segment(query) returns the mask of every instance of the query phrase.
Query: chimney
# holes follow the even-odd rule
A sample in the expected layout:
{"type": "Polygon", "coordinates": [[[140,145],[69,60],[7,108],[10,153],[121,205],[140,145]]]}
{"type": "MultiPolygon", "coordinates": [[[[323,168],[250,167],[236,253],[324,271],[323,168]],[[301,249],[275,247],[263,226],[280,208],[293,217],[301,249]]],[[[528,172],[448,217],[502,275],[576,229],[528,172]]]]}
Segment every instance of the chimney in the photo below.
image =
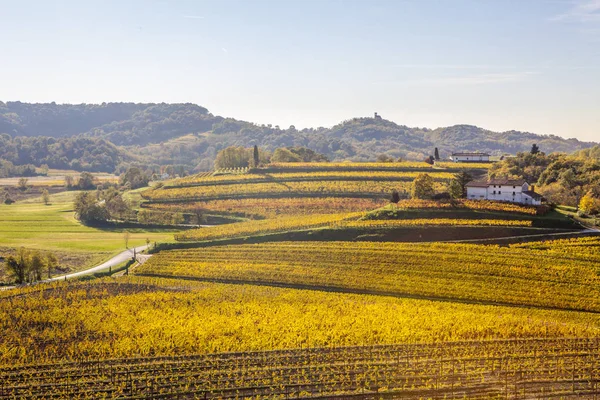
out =
{"type": "Polygon", "coordinates": [[[529,189],[531,192],[535,192],[535,187],[534,185],[530,185],[529,188],[529,189]]]}

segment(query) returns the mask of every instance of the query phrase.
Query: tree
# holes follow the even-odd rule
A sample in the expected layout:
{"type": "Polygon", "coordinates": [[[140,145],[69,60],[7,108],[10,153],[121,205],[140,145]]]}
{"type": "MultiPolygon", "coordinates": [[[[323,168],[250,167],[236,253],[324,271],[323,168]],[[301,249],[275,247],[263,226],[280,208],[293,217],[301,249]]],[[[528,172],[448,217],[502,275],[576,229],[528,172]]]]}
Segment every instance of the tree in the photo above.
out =
{"type": "Polygon", "coordinates": [[[538,154],[540,151],[539,147],[534,143],[531,148],[530,153],[533,154],[538,154]]]}
{"type": "Polygon", "coordinates": [[[78,188],[82,190],[89,190],[96,189],[96,186],[94,177],[91,173],[87,172],[82,172],[80,175],[78,183],[78,188]]]}
{"type": "Polygon", "coordinates": [[[394,158],[384,153],[377,155],[376,161],[379,162],[385,163],[390,162],[394,162],[394,158]]]}
{"type": "Polygon", "coordinates": [[[197,207],[194,207],[192,211],[194,215],[194,221],[197,225],[201,225],[204,223],[205,223],[204,211],[202,207],[197,207]]]}
{"type": "Polygon", "coordinates": [[[121,185],[124,186],[128,184],[131,189],[136,189],[142,187],[148,186],[149,179],[148,175],[138,167],[129,167],[125,173],[121,175],[120,180],[121,185]]]}
{"type": "Polygon", "coordinates": [[[230,146],[220,151],[217,155],[215,161],[215,169],[230,168],[240,168],[249,166],[250,154],[249,149],[239,146],[230,146]]]}
{"type": "Polygon", "coordinates": [[[74,201],[74,208],[76,216],[78,219],[85,223],[94,223],[107,221],[111,216],[104,205],[99,203],[93,193],[89,192],[82,192],[77,194],[74,201]]]}
{"type": "Polygon", "coordinates": [[[434,158],[433,156],[429,156],[424,159],[424,162],[429,164],[432,165],[434,164],[434,158]]]}
{"type": "Polygon", "coordinates": [[[46,259],[47,277],[50,278],[54,269],[58,266],[58,259],[53,253],[49,252],[46,255],[46,259]]]}
{"type": "Polygon", "coordinates": [[[581,199],[579,203],[579,210],[587,215],[591,215],[597,213],[599,210],[598,200],[593,197],[592,191],[588,191],[581,199]]]}
{"type": "Polygon", "coordinates": [[[117,192],[116,194],[112,195],[109,199],[105,200],[105,206],[112,220],[113,219],[124,220],[131,211],[130,205],[124,200],[122,195],[117,192]]]}
{"type": "Polygon", "coordinates": [[[28,179],[26,178],[20,178],[18,181],[18,188],[23,191],[27,189],[28,179]]]}
{"type": "Polygon", "coordinates": [[[297,146],[299,147],[287,147],[288,150],[300,157],[301,161],[306,162],[329,162],[328,158],[323,154],[318,153],[311,149],[304,147],[297,146]]]}
{"type": "Polygon", "coordinates": [[[9,274],[14,280],[16,284],[21,284],[25,282],[25,277],[27,273],[25,264],[19,262],[18,259],[12,256],[9,256],[6,261],[6,266],[9,274]]]}
{"type": "Polygon", "coordinates": [[[454,179],[453,179],[449,182],[448,187],[448,192],[453,199],[456,199],[463,198],[464,194],[463,193],[463,189],[460,184],[458,180],[454,179]]]}
{"type": "Polygon", "coordinates": [[[437,146],[434,151],[434,156],[435,160],[440,160],[439,152],[437,146]]]}
{"type": "Polygon", "coordinates": [[[279,148],[275,150],[271,159],[272,162],[280,162],[284,163],[289,162],[301,162],[304,160],[300,156],[296,154],[289,149],[285,148],[279,148]]]}
{"type": "Polygon", "coordinates": [[[433,178],[429,175],[425,173],[420,173],[415,179],[412,184],[411,191],[411,197],[415,199],[430,199],[434,196],[435,192],[434,187],[434,182],[433,178]]]}
{"type": "Polygon", "coordinates": [[[126,248],[130,248],[128,247],[130,236],[130,235],[129,231],[124,231],[123,236],[126,248]]]}
{"type": "Polygon", "coordinates": [[[50,197],[49,193],[47,189],[43,189],[42,194],[42,199],[45,205],[49,205],[50,203],[50,197]]]}
{"type": "Polygon", "coordinates": [[[66,175],[64,179],[65,183],[65,188],[68,189],[72,189],[74,184],[73,180],[74,181],[72,176],[70,175],[66,175]]]}
{"type": "Polygon", "coordinates": [[[455,175],[451,182],[455,182],[456,190],[455,188],[456,194],[461,193],[455,197],[452,193],[450,185],[449,188],[449,192],[453,198],[461,198],[466,197],[467,193],[467,189],[466,185],[474,179],[469,173],[465,171],[461,171],[455,175]],[[460,187],[460,192],[457,191],[460,187]]]}
{"type": "Polygon", "coordinates": [[[42,279],[42,274],[46,266],[44,260],[39,251],[35,251],[31,254],[30,259],[29,271],[30,273],[30,281],[38,281],[42,279]]]}
{"type": "Polygon", "coordinates": [[[400,196],[397,190],[394,189],[392,192],[390,199],[390,202],[394,204],[397,204],[400,200],[400,196]]]}
{"type": "Polygon", "coordinates": [[[257,145],[254,145],[253,152],[254,167],[258,167],[260,163],[259,150],[257,145]]]}

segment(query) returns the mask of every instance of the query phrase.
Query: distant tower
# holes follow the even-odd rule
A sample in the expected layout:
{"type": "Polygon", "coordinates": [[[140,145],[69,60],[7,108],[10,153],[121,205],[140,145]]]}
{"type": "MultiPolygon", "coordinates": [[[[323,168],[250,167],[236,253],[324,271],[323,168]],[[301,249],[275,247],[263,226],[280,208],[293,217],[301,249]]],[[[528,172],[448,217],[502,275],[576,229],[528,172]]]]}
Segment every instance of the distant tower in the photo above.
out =
{"type": "Polygon", "coordinates": [[[379,115],[378,114],[376,111],[374,114],[374,119],[381,119],[383,118],[379,115]]]}

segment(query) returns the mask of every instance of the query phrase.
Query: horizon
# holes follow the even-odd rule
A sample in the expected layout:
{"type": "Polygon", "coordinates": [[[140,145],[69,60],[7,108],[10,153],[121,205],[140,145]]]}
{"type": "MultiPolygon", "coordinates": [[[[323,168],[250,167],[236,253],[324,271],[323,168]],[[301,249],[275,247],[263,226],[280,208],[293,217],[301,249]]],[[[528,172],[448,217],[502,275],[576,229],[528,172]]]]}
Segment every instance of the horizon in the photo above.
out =
{"type": "Polygon", "coordinates": [[[526,2],[428,1],[314,1],[293,2],[253,1],[146,1],[82,3],[71,0],[55,2],[1,0],[0,34],[7,39],[0,72],[3,96],[31,103],[99,104],[114,99],[138,103],[194,103],[207,108],[214,114],[256,123],[302,128],[330,127],[342,121],[378,112],[385,119],[411,127],[437,128],[458,125],[472,125],[496,132],[515,130],[591,142],[600,140],[600,65],[600,0],[542,0],[526,2]]]}
{"type": "MultiPolygon", "coordinates": [[[[409,125],[393,120],[386,118],[378,113],[381,118],[386,121],[391,122],[399,126],[405,126],[412,129],[427,129],[432,131],[456,126],[471,126],[495,133],[503,133],[511,131],[517,131],[523,133],[533,134],[544,137],[553,136],[557,136],[567,140],[574,139],[586,143],[591,143],[595,145],[600,144],[600,140],[584,140],[574,137],[564,137],[557,135],[545,133],[525,131],[521,131],[517,129],[510,129],[503,131],[495,131],[486,127],[467,123],[459,123],[451,125],[433,127],[427,126],[417,126],[409,125]]],[[[98,103],[71,103],[43,102],[33,103],[14,100],[7,100],[9,101],[0,100],[0,103],[15,103],[19,102],[25,104],[54,104],[58,106],[65,105],[100,105],[104,103],[109,104],[127,103],[142,104],[162,104],[159,102],[139,103],[133,102],[109,101],[98,103]]],[[[234,116],[226,116],[213,113],[209,108],[200,104],[186,102],[207,109],[209,114],[224,118],[230,118],[245,122],[251,123],[257,125],[266,125],[279,126],[280,129],[285,130],[286,127],[271,123],[265,123],[238,119],[234,116]]],[[[330,129],[334,126],[351,120],[364,118],[373,119],[373,116],[356,116],[344,119],[332,125],[318,126],[299,127],[293,124],[298,130],[307,129],[317,129],[321,128],[330,129]]],[[[185,103],[171,103],[161,102],[167,104],[187,104],[185,103]]]]}

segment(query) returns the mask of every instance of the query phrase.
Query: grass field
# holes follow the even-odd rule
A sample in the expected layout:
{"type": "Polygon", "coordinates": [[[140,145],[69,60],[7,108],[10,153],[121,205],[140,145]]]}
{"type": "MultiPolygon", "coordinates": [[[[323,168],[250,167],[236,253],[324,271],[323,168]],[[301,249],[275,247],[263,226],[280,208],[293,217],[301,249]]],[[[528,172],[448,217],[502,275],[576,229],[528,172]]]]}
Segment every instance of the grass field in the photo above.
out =
{"type": "MultiPolygon", "coordinates": [[[[75,180],[80,176],[81,172],[70,170],[62,170],[50,169],[47,175],[45,176],[26,177],[27,181],[27,185],[36,186],[56,187],[65,185],[65,177],[69,176],[75,179],[75,180]]],[[[119,177],[113,174],[103,173],[93,173],[94,178],[99,182],[118,182],[119,177]]],[[[0,178],[0,186],[17,186],[19,181],[22,178],[15,177],[11,178],[0,178]]]]}
{"type": "MultiPolygon", "coordinates": [[[[23,248],[56,251],[58,255],[68,252],[74,252],[86,255],[86,264],[73,269],[83,269],[126,249],[123,237],[123,229],[98,228],[88,227],[81,224],[75,218],[72,205],[76,192],[69,191],[50,195],[51,205],[44,205],[40,198],[30,199],[8,205],[0,204],[0,248],[23,248]]],[[[145,244],[147,237],[152,242],[156,241],[163,242],[173,240],[173,232],[157,230],[127,229],[130,233],[129,246],[139,246],[145,244]]]]}

